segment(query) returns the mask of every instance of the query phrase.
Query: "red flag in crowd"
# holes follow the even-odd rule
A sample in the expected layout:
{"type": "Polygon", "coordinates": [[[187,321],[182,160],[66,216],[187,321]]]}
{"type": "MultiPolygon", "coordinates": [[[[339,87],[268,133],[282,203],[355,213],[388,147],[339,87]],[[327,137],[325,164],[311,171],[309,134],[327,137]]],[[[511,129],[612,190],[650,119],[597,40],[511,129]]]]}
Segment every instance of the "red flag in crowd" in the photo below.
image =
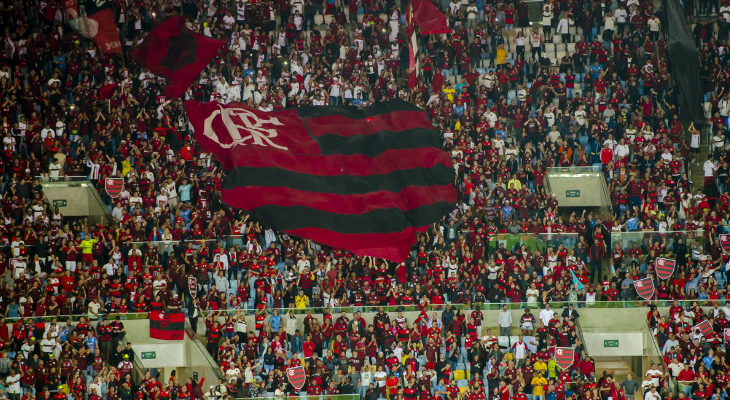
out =
{"type": "Polygon", "coordinates": [[[650,278],[645,278],[641,280],[634,281],[634,285],[637,292],[642,298],[648,300],[652,298],[654,294],[655,288],[654,281],[650,278]]]}
{"type": "Polygon", "coordinates": [[[150,337],[152,338],[164,340],[182,340],[184,337],[184,330],[185,316],[183,312],[166,313],[158,311],[149,312],[150,330],[150,337]]]}
{"type": "Polygon", "coordinates": [[[240,104],[186,102],[185,107],[197,140],[206,152],[213,153],[227,171],[222,190],[223,202],[249,212],[257,221],[274,229],[363,256],[372,256],[403,262],[416,240],[416,233],[424,231],[451,210],[456,200],[453,165],[449,154],[441,148],[442,139],[425,112],[414,105],[400,100],[379,103],[364,109],[337,107],[304,107],[268,113],[240,104]]]}
{"type": "Polygon", "coordinates": [[[428,0],[414,0],[410,3],[413,10],[413,20],[423,35],[431,34],[452,33],[451,29],[448,28],[447,19],[443,13],[439,11],[437,7],[428,0]]]}
{"type": "Polygon", "coordinates": [[[166,94],[176,97],[181,97],[190,85],[210,62],[218,50],[226,44],[225,40],[213,39],[195,32],[185,27],[185,17],[172,17],[154,28],[145,38],[142,43],[132,50],[131,57],[155,74],[167,78],[166,94]]]}
{"type": "Polygon", "coordinates": [[[83,36],[92,39],[96,45],[100,47],[102,52],[107,53],[121,53],[122,49],[119,34],[111,8],[111,2],[107,0],[64,0],[63,3],[64,10],[69,18],[69,24],[78,32],[83,36]],[[83,5],[86,15],[80,17],[78,9],[79,5],[83,5]]]}
{"type": "Polygon", "coordinates": [[[726,346],[730,343],[730,328],[724,328],[723,330],[723,334],[724,342],[726,346]]]}
{"type": "Polygon", "coordinates": [[[294,367],[287,368],[287,376],[289,381],[292,385],[298,392],[303,387],[306,380],[306,374],[305,370],[303,366],[298,366],[294,367]]]}
{"type": "Polygon", "coordinates": [[[696,330],[703,336],[707,336],[711,333],[713,329],[712,325],[709,320],[705,319],[705,320],[696,325],[693,329],[693,331],[696,330]]]}
{"type": "Polygon", "coordinates": [[[730,253],[730,235],[720,235],[720,243],[722,248],[725,252],[726,253],[730,253]]]}
{"type": "Polygon", "coordinates": [[[574,361],[575,351],[572,347],[557,347],[555,351],[555,358],[556,362],[561,369],[565,369],[571,366],[574,361]]]}
{"type": "Polygon", "coordinates": [[[665,280],[669,278],[673,273],[675,269],[676,261],[672,259],[658,257],[655,263],[655,267],[657,274],[660,279],[665,280]]]}
{"type": "Polygon", "coordinates": [[[416,32],[413,16],[413,7],[410,7],[407,15],[407,33],[409,49],[409,58],[408,81],[409,88],[416,87],[419,69],[418,48],[416,32]]]}

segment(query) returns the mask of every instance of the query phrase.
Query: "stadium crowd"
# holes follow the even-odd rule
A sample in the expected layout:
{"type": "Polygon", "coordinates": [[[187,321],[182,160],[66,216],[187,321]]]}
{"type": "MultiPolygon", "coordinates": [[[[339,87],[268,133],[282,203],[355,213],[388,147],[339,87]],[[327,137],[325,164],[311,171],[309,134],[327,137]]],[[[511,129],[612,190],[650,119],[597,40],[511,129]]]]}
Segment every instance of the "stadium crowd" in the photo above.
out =
{"type": "MultiPolygon", "coordinates": [[[[729,154],[724,147],[729,107],[727,50],[730,4],[716,0],[683,1],[700,51],[711,133],[703,136],[698,126],[682,126],[658,11],[651,0],[552,0],[540,5],[541,22],[532,25],[525,1],[441,0],[436,4],[448,17],[453,33],[419,37],[419,85],[407,87],[408,50],[404,24],[407,1],[311,0],[244,1],[200,0],[116,0],[112,2],[125,49],[121,55],[106,55],[68,27],[59,0],[0,1],[4,30],[0,66],[2,207],[0,233],[6,251],[0,256],[2,311],[7,320],[0,322],[2,395],[12,399],[215,399],[226,397],[220,384],[205,393],[202,382],[131,381],[131,350],[119,345],[124,329],[120,321],[101,322],[106,314],[184,309],[192,321],[205,320],[208,347],[227,377],[228,393],[250,398],[291,392],[281,368],[296,364],[300,353],[310,377],[307,394],[358,393],[364,398],[544,400],[633,398],[636,381],[615,385],[611,376],[596,374],[590,358],[585,357],[569,311],[565,318],[522,317],[518,325],[500,319],[500,335],[482,331],[479,306],[488,303],[523,302],[546,311],[550,303],[634,300],[633,280],[653,275],[653,260],[661,254],[677,260],[677,270],[669,282],[657,282],[658,300],[724,300],[726,295],[725,255],[718,237],[730,223],[729,154]],[[359,107],[398,97],[427,109],[453,156],[458,173],[459,204],[447,218],[420,237],[410,260],[402,265],[358,256],[276,233],[221,203],[219,192],[225,172],[193,141],[180,100],[164,96],[164,80],[136,66],[126,55],[163,17],[184,13],[192,30],[231,41],[185,96],[202,101],[242,102],[265,111],[312,104],[359,107]],[[585,210],[562,216],[555,196],[543,187],[548,167],[594,167],[604,171],[615,208],[605,215],[585,210]],[[88,176],[108,203],[113,220],[97,222],[65,217],[43,195],[43,181],[88,176]],[[331,315],[291,328],[277,308],[415,306],[424,311],[412,322],[395,312],[380,312],[371,322],[354,315],[331,315]],[[505,232],[555,235],[549,247],[505,246],[494,239],[505,232]],[[579,349],[573,366],[562,372],[550,356],[554,345],[579,349]],[[103,194],[104,179],[123,176],[126,190],[115,200],[103,194]],[[256,309],[256,326],[250,332],[230,310],[256,309]],[[641,242],[611,242],[612,232],[649,232],[641,242]],[[517,327],[525,337],[501,347],[497,339],[517,327]],[[692,164],[702,164],[705,177],[689,177],[692,164]],[[474,312],[449,311],[448,304],[467,304],[474,312]],[[95,321],[69,322],[66,316],[84,314],[95,321]],[[35,317],[59,317],[59,321],[33,324],[35,317]],[[662,232],[704,230],[697,236],[662,232]],[[708,159],[700,159],[701,149],[711,147],[708,159]],[[443,306],[437,318],[426,311],[443,306]]],[[[677,396],[724,399],[727,366],[715,337],[690,341],[685,331],[704,316],[712,317],[718,334],[728,325],[723,313],[673,308],[669,315],[649,317],[667,353],[668,371],[691,388],[677,396]],[[681,376],[673,357],[693,371],[681,376]]],[[[662,400],[669,382],[666,371],[650,377],[662,400]]]]}

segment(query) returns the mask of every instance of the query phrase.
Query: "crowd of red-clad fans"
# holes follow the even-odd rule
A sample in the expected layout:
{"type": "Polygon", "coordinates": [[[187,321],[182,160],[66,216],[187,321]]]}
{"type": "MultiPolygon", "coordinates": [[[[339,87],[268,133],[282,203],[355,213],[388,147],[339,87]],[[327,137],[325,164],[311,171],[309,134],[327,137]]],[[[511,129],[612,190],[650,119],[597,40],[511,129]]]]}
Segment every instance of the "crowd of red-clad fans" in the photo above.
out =
{"type": "MultiPolygon", "coordinates": [[[[191,319],[230,309],[257,309],[257,329],[237,331],[235,315],[219,327],[206,319],[209,348],[226,372],[250,384],[263,368],[267,391],[283,381],[280,367],[297,351],[308,359],[309,393],[359,392],[365,397],[457,399],[459,382],[452,372],[471,369],[466,395],[471,399],[565,399],[564,375],[593,381],[589,359],[578,358],[570,371],[550,370],[550,345],[581,345],[569,321],[534,323],[535,340],[517,342],[532,349],[505,358],[472,315],[435,318],[426,314],[404,325],[394,313],[379,314],[375,322],[331,316],[329,338],[326,319],[291,332],[286,323],[263,329],[275,309],[377,305],[435,307],[447,304],[477,305],[523,301],[538,308],[555,301],[589,302],[634,299],[633,280],[653,275],[653,260],[661,254],[677,260],[677,271],[669,281],[656,283],[658,299],[712,300],[725,299],[725,255],[717,235],[730,225],[725,119],[730,111],[729,71],[726,61],[730,5],[717,0],[683,1],[700,53],[710,134],[678,122],[679,102],[667,60],[660,12],[650,0],[552,0],[529,5],[522,0],[441,0],[435,3],[448,17],[453,33],[419,37],[419,84],[410,90],[405,83],[409,61],[404,22],[407,3],[390,0],[282,0],[272,1],[204,0],[112,0],[124,50],[121,55],[105,55],[69,27],[60,0],[6,1],[0,2],[3,33],[0,55],[2,242],[1,310],[8,319],[27,318],[0,336],[7,357],[0,358],[0,375],[11,377],[1,389],[13,400],[64,396],[42,390],[64,382],[73,398],[195,398],[203,395],[197,383],[163,385],[147,379],[143,390],[125,383],[130,353],[116,347],[119,332],[79,322],[75,329],[31,326],[29,317],[88,314],[95,319],[108,313],[185,309],[191,319]],[[173,14],[185,14],[192,30],[230,41],[185,96],[203,101],[242,102],[265,111],[310,104],[359,107],[398,96],[427,110],[458,167],[459,204],[444,221],[420,237],[407,263],[397,264],[352,255],[274,232],[221,203],[219,193],[225,171],[193,141],[180,100],[163,96],[165,82],[131,62],[127,54],[157,22],[173,14]],[[608,213],[581,212],[560,214],[556,198],[543,187],[548,167],[593,167],[604,172],[615,208],[608,213]],[[43,181],[88,176],[108,203],[112,220],[98,223],[66,217],[43,196],[43,181]],[[541,246],[503,245],[498,234],[541,233],[541,246]],[[102,189],[106,177],[124,177],[126,187],[120,198],[110,199],[102,189]],[[376,394],[354,381],[349,368],[360,371],[369,362],[376,394]],[[650,232],[636,240],[612,240],[614,232],[650,232]],[[404,392],[385,391],[379,368],[404,392]],[[546,362],[545,384],[534,384],[540,360],[546,362]],[[701,165],[702,176],[694,176],[696,192],[689,178],[692,167],[701,165]],[[530,24],[530,7],[538,7],[539,18],[530,24]]],[[[578,386],[576,397],[618,400],[623,395],[606,378],[578,386]]],[[[709,379],[695,362],[697,376],[709,379]]]]}

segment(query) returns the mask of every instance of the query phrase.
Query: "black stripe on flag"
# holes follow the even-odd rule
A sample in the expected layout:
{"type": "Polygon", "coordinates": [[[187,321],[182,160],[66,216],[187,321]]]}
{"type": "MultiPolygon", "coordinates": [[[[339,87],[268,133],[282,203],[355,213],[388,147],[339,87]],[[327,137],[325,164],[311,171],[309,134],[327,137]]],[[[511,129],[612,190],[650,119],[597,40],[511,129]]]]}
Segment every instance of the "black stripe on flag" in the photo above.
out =
{"type": "Polygon", "coordinates": [[[345,137],[334,134],[320,136],[315,138],[323,155],[332,155],[336,154],[345,155],[361,154],[367,156],[374,157],[389,149],[404,149],[424,147],[440,147],[443,141],[440,137],[439,133],[433,129],[425,128],[416,128],[402,131],[381,131],[373,135],[361,136],[363,135],[345,137]]]}
{"type": "Polygon", "coordinates": [[[269,205],[256,208],[250,213],[265,225],[270,226],[276,226],[283,230],[292,230],[302,228],[316,228],[329,229],[332,223],[336,222],[339,229],[337,231],[344,234],[393,232],[397,232],[413,226],[418,227],[428,225],[452,209],[453,204],[449,202],[437,202],[407,211],[391,208],[374,210],[363,214],[338,214],[301,206],[285,206],[269,205]]]}
{"type": "Polygon", "coordinates": [[[244,186],[276,187],[281,186],[310,192],[315,187],[318,192],[348,195],[384,191],[399,192],[405,187],[403,182],[407,182],[409,186],[422,186],[445,185],[453,184],[454,176],[454,169],[443,165],[437,165],[430,168],[418,168],[397,170],[389,174],[357,176],[349,175],[324,176],[307,174],[278,168],[268,167],[261,168],[249,167],[238,167],[227,173],[223,183],[223,190],[244,186]]]}

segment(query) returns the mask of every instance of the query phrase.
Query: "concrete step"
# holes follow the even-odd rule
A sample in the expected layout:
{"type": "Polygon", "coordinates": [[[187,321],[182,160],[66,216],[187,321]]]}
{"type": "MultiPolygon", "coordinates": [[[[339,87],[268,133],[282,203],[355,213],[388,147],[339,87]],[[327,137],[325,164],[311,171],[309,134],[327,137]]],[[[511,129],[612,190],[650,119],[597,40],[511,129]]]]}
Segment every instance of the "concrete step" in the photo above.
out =
{"type": "Polygon", "coordinates": [[[694,162],[690,164],[690,169],[691,173],[689,176],[693,183],[693,191],[696,191],[698,189],[703,189],[704,185],[704,177],[703,164],[709,155],[709,151],[706,146],[702,146],[701,151],[698,157],[694,162]]]}
{"type": "Polygon", "coordinates": [[[622,382],[630,372],[635,378],[636,375],[628,364],[620,357],[595,357],[595,365],[596,377],[601,377],[604,371],[614,371],[614,381],[622,382]]]}

